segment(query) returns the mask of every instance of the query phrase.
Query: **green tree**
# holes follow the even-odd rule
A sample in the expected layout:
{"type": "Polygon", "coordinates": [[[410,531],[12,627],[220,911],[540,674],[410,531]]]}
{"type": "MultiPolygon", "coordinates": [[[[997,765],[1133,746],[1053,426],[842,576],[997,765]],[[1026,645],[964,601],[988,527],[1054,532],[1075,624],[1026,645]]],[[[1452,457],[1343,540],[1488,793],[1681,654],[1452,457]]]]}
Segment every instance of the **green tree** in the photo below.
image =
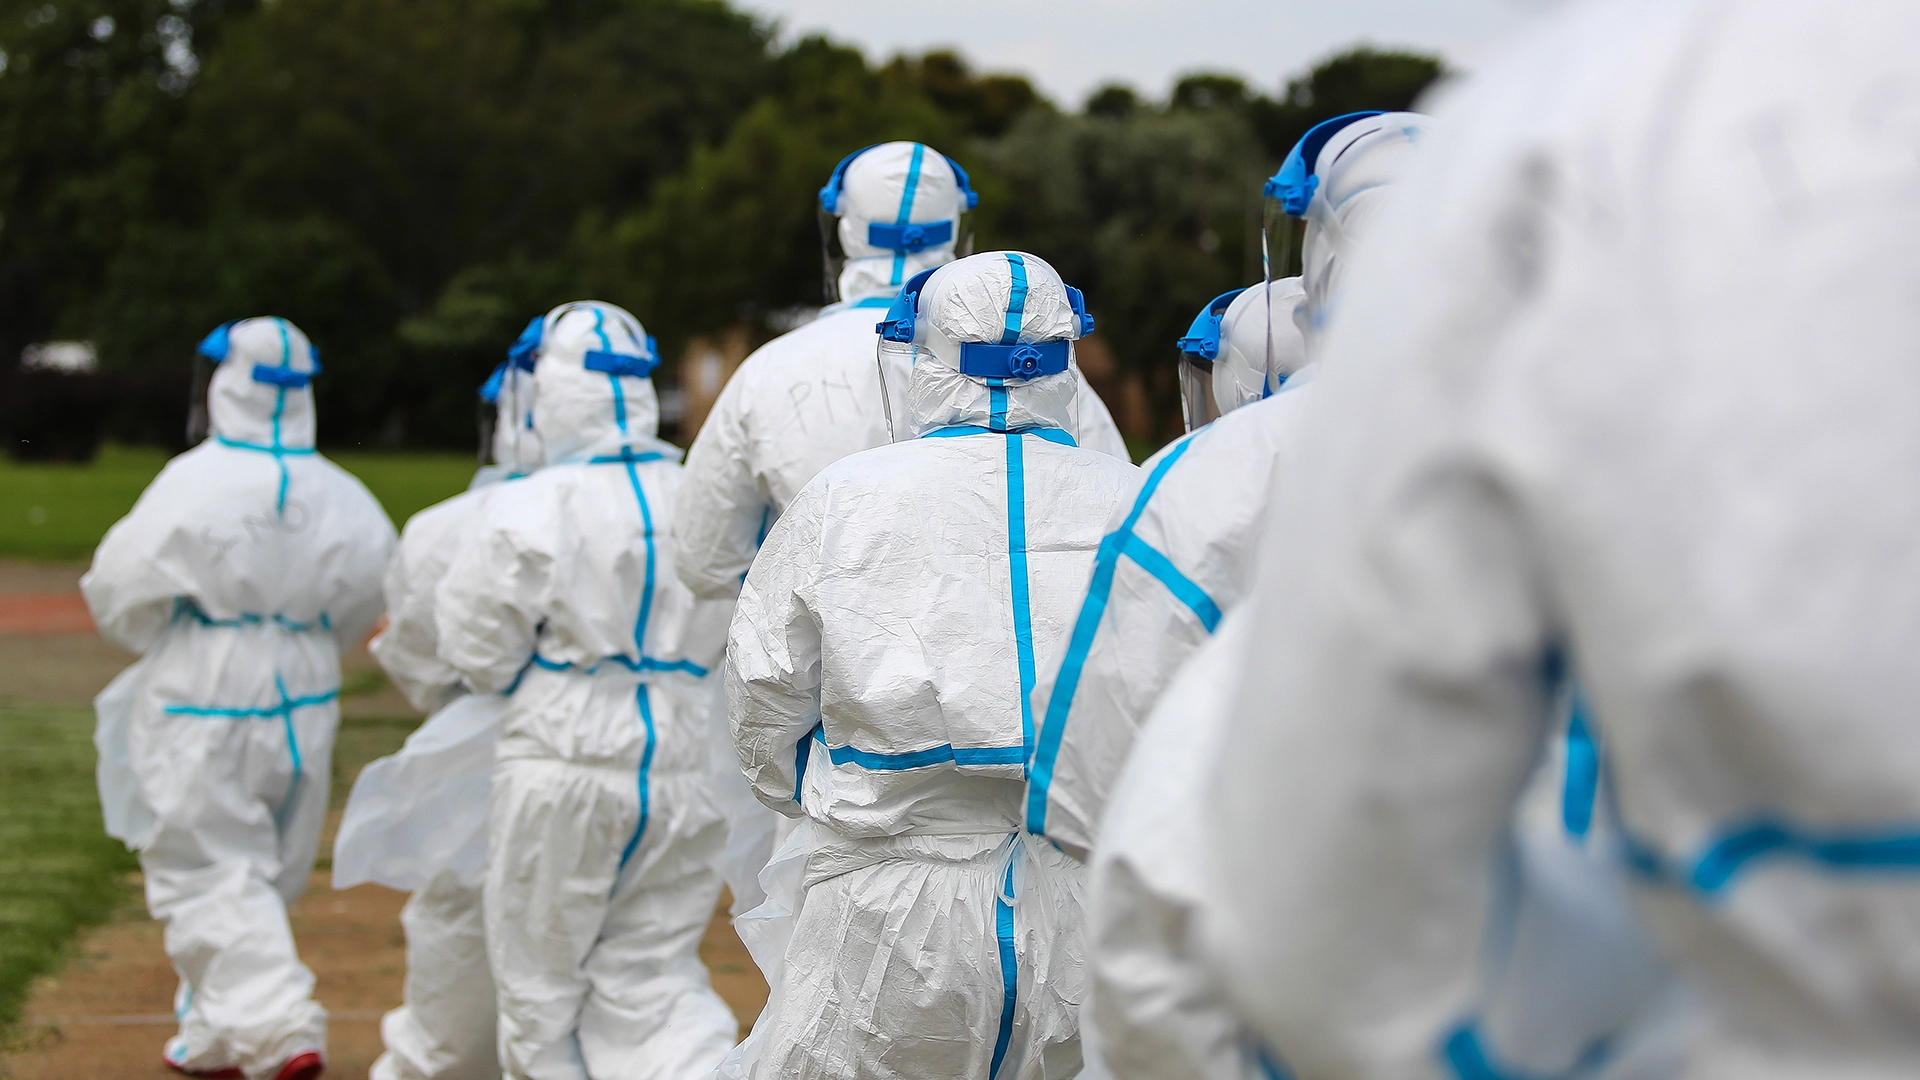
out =
{"type": "Polygon", "coordinates": [[[1249,102],[1249,116],[1270,158],[1278,164],[1313,124],[1351,112],[1366,110],[1397,111],[1411,108],[1430,85],[1447,73],[1437,57],[1361,47],[1340,53],[1315,65],[1306,75],[1289,79],[1279,100],[1260,97],[1249,102]]]}

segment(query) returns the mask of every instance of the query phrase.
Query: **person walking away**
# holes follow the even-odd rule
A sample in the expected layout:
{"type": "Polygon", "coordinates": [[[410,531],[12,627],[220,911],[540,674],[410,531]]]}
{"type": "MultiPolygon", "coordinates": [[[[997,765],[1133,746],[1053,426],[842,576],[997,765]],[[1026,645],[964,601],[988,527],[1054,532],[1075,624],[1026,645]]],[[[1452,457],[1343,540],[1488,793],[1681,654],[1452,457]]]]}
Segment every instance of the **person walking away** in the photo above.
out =
{"type": "Polygon", "coordinates": [[[1072,342],[1092,329],[1081,298],[1040,258],[1015,251],[975,255],[911,278],[882,321],[881,342],[910,373],[896,432],[904,440],[832,463],[803,488],[770,533],[742,588],[728,641],[727,702],[740,765],[764,804],[805,821],[789,843],[804,846],[804,880],[785,962],[755,1036],[763,1040],[751,1075],[762,1078],[1065,1077],[1078,1073],[1079,881],[1066,855],[1022,838],[1020,808],[1034,725],[1026,701],[1050,643],[1062,638],[1103,527],[1136,472],[1131,465],[1075,445],[1072,342]]]}
{"type": "Polygon", "coordinates": [[[709,677],[721,657],[728,605],[699,601],[680,583],[664,541],[681,477],[678,449],[656,438],[658,405],[650,375],[658,363],[655,344],[629,312],[610,304],[585,300],[556,307],[544,320],[535,380],[534,422],[549,464],[530,477],[501,486],[435,592],[440,655],[476,693],[510,696],[491,779],[484,905],[489,958],[497,985],[500,1065],[509,1078],[660,1080],[709,1075],[735,1040],[736,1020],[714,991],[696,949],[717,902],[724,826],[709,791],[709,677]]]}
{"type": "Polygon", "coordinates": [[[313,1080],[324,1068],[327,1014],[312,997],[314,978],[297,954],[286,910],[306,887],[326,809],[340,685],[339,652],[361,641],[381,613],[380,578],[396,538],[385,512],[362,484],[316,451],[312,381],[320,368],[306,335],[284,319],[262,316],[223,325],[201,342],[199,352],[217,365],[208,386],[209,439],[172,460],[101,542],[81,586],[103,638],[143,655],[98,697],[101,795],[109,832],[139,853],[149,911],[165,925],[165,946],[180,979],[174,1007],[180,1029],[165,1045],[164,1062],[178,1072],[259,1080],[313,1080]]]}

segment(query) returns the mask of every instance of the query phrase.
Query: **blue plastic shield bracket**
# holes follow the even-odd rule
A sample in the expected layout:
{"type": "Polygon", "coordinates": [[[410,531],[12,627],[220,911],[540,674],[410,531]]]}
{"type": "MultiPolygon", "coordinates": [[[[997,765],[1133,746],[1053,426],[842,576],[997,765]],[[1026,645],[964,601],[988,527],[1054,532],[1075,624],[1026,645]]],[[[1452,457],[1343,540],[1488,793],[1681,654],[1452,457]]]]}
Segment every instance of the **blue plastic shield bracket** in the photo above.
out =
{"type": "Polygon", "coordinates": [[[907,254],[917,253],[927,248],[948,243],[953,239],[954,223],[950,220],[902,225],[874,223],[868,225],[868,243],[874,247],[907,254]]]}
{"type": "Polygon", "coordinates": [[[1007,345],[974,343],[961,343],[959,373],[972,377],[1030,379],[1063,372],[1067,369],[1071,353],[1070,341],[1060,340],[1048,342],[1007,345]]]}
{"type": "Polygon", "coordinates": [[[309,372],[298,371],[288,368],[264,365],[255,365],[252,370],[252,379],[257,382],[292,389],[307,388],[313,376],[318,374],[320,369],[316,361],[313,371],[309,372]]]}

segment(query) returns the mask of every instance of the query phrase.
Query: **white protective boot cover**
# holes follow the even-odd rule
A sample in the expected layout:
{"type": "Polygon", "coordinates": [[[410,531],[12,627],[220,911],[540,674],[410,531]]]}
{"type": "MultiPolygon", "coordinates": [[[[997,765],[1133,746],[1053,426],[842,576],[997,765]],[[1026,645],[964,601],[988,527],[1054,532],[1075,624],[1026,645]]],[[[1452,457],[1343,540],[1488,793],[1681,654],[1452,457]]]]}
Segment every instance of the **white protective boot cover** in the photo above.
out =
{"type": "Polygon", "coordinates": [[[664,541],[681,476],[677,449],[655,438],[657,415],[646,334],[629,313],[588,301],[559,308],[547,316],[536,379],[535,421],[549,464],[533,476],[496,487],[479,524],[438,587],[435,607],[442,658],[478,693],[511,692],[491,782],[485,905],[489,953],[497,986],[501,1064],[509,1077],[683,1077],[710,1073],[734,1041],[736,1022],[710,986],[696,948],[716,904],[724,826],[710,795],[708,715],[727,613],[726,602],[697,602],[679,581],[664,541]]]}
{"type": "Polygon", "coordinates": [[[1067,372],[993,386],[957,373],[957,341],[1051,342],[1079,336],[1078,319],[1055,272],[1035,257],[996,253],[957,261],[927,280],[918,313],[924,327],[901,420],[918,439],[857,454],[827,467],[798,495],[771,532],[744,585],[729,641],[728,704],[739,760],[760,799],[779,811],[811,818],[802,891],[753,1077],[1069,1077],[1079,1070],[1077,1019],[1083,960],[1079,929],[1079,868],[1048,845],[1019,839],[1022,779],[1033,730],[1023,702],[1069,622],[1101,529],[1134,474],[1133,467],[1069,442],[1076,380],[1067,372]]]}
{"type": "Polygon", "coordinates": [[[296,955],[285,906],[306,887],[327,803],[331,749],[338,718],[339,650],[360,641],[380,613],[379,578],[395,539],[391,523],[365,486],[313,450],[312,351],[302,333],[281,319],[257,317],[226,327],[224,357],[209,386],[211,438],[170,462],[100,545],[82,587],[102,636],[145,657],[101,695],[102,797],[112,830],[140,854],[149,909],[166,924],[166,948],[182,981],[176,1004],[182,1027],[165,1051],[169,1061],[195,1071],[239,1067],[252,1076],[270,1076],[285,1059],[325,1045],[325,1013],[311,998],[313,977],[296,955]]]}
{"type": "Polygon", "coordinates": [[[1700,999],[1674,1074],[1687,1080],[1876,1080],[1920,1075],[1920,749],[1911,703],[1920,697],[1920,486],[1920,204],[1914,183],[1920,8],[1881,0],[1850,5],[1844,20],[1813,3],[1628,0],[1571,7],[1444,102],[1417,164],[1356,256],[1328,337],[1309,431],[1319,464],[1276,506],[1253,599],[1260,653],[1240,663],[1228,744],[1199,837],[1215,870],[1203,930],[1239,1011],[1298,1075],[1317,1078],[1449,1076],[1448,1044],[1478,1008],[1476,970],[1497,921],[1505,831],[1553,719],[1553,658],[1578,677],[1605,747],[1639,905],[1663,954],[1700,999]]]}
{"type": "MultiPolygon", "coordinates": [[[[870,148],[847,165],[839,195],[837,229],[849,259],[839,278],[841,302],[825,308],[816,319],[758,348],[731,377],[686,455],[686,479],[673,518],[674,563],[682,580],[700,596],[733,598],[766,533],[796,495],[818,471],[841,457],[890,442],[876,353],[875,326],[907,277],[954,259],[953,240],[897,257],[865,242],[872,223],[957,221],[968,206],[947,159],[923,143],[893,142],[870,148]]],[[[729,839],[724,871],[739,914],[765,898],[756,880],[780,833],[777,818],[754,800],[728,753],[716,760],[716,799],[729,819],[729,839]]],[[[1128,461],[1124,442],[1104,404],[1082,378],[1072,428],[1080,444],[1128,461]]],[[[893,415],[904,419],[908,366],[893,361],[888,377],[893,415]]],[[[724,730],[716,738],[731,744],[724,730]]]]}
{"type": "MultiPolygon", "coordinates": [[[[1298,466],[1299,451],[1289,438],[1313,395],[1293,311],[1303,295],[1297,280],[1288,279],[1272,284],[1277,373],[1288,377],[1276,396],[1241,407],[1160,450],[1144,464],[1127,500],[1112,516],[1057,666],[1043,669],[1031,704],[1040,728],[1027,793],[1026,825],[1084,860],[1093,847],[1100,817],[1137,732],[1175,672],[1252,587],[1255,554],[1274,477],[1298,466]]],[[[1215,381],[1259,387],[1265,380],[1266,301],[1257,285],[1236,298],[1225,314],[1215,381]]]]}

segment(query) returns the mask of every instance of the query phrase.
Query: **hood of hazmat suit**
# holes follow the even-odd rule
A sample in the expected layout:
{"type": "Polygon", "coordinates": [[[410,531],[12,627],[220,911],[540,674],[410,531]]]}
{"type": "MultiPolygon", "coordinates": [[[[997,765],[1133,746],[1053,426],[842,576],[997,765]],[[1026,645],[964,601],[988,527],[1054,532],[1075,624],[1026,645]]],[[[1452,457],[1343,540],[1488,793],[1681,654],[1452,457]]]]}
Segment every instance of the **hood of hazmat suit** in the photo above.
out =
{"type": "MultiPolygon", "coordinates": [[[[959,232],[935,243],[922,233],[925,246],[903,254],[896,269],[893,255],[862,240],[880,225],[884,242],[894,243],[903,212],[910,223],[951,223],[956,231],[972,200],[962,172],[931,148],[904,142],[872,147],[849,157],[822,192],[823,205],[838,215],[843,250],[856,255],[838,275],[840,302],[823,310],[818,318],[758,348],[732,375],[692,444],[672,528],[673,563],[683,582],[699,596],[732,599],[770,527],[817,472],[842,457],[891,442],[887,416],[904,414],[910,366],[902,357],[886,355],[887,381],[883,389],[875,353],[876,325],[908,276],[951,262],[959,232]]],[[[775,822],[746,789],[728,751],[716,764],[716,794],[729,817],[730,833],[726,876],[737,905],[758,903],[757,876],[772,849],[775,822]]],[[[1105,406],[1076,369],[1075,413],[1068,425],[1081,445],[1129,461],[1126,445],[1105,406]]],[[[716,731],[718,745],[731,745],[724,731],[716,731]]]]}
{"type": "Polygon", "coordinates": [[[284,906],[305,888],[325,810],[339,689],[339,650],[361,641],[381,611],[379,579],[395,539],[392,525],[365,486],[315,451],[311,379],[319,368],[305,335],[283,319],[253,318],[221,326],[200,347],[218,366],[209,386],[211,438],[172,460],[103,540],[81,585],[103,638],[144,656],[100,695],[101,794],[110,832],[140,852],[149,909],[167,924],[167,948],[182,979],[181,1031],[167,1046],[167,1059],[185,1068],[272,1070],[295,1055],[324,1048],[325,1014],[311,999],[313,977],[296,956],[284,906]]]}
{"type": "Polygon", "coordinates": [[[885,332],[911,368],[901,429],[920,437],[846,457],[815,476],[773,528],[743,587],[730,634],[726,697],[739,760],[766,805],[809,818],[815,839],[783,976],[762,1022],[768,1030],[756,1077],[1069,1076],[1079,1065],[1076,1018],[1080,983],[1077,874],[1052,847],[1019,839],[1022,780],[1035,729],[1026,703],[1035,677],[1066,630],[1101,531],[1135,472],[1131,465],[1076,446],[1069,432],[1079,382],[1071,375],[1072,344],[1088,327],[1082,304],[1043,260],[1008,251],[967,257],[916,280],[888,313],[885,332]]]}
{"type": "Polygon", "coordinates": [[[529,477],[496,487],[435,593],[440,655],[475,692],[510,696],[491,781],[484,902],[488,948],[499,997],[501,1064],[509,1077],[682,1076],[711,1071],[734,1040],[734,1019],[710,987],[696,948],[719,892],[714,869],[725,834],[707,790],[709,679],[723,645],[727,605],[697,601],[679,581],[664,543],[681,477],[677,449],[656,438],[655,345],[631,314],[610,304],[577,301],[547,314],[536,368],[534,417],[548,465],[529,477]]]}
{"type": "Polygon", "coordinates": [[[1127,498],[1110,518],[1074,623],[1055,666],[1043,667],[1031,705],[1040,727],[1027,788],[1026,825],[1084,860],[1091,849],[1111,786],[1130,753],[1135,734],[1177,669],[1215,630],[1223,613],[1249,593],[1270,488],[1302,453],[1291,434],[1313,396],[1308,375],[1295,375],[1303,361],[1300,334],[1290,316],[1301,295],[1297,281],[1286,280],[1245,290],[1227,308],[1213,378],[1251,403],[1162,449],[1144,465],[1127,498]],[[1264,287],[1274,291],[1274,354],[1285,381],[1277,395],[1259,400],[1267,352],[1264,287]]]}
{"type": "Polygon", "coordinates": [[[1319,146],[1313,162],[1303,162],[1304,169],[1284,169],[1273,179],[1288,212],[1305,220],[1301,274],[1307,302],[1295,309],[1310,355],[1317,355],[1319,335],[1337,307],[1353,249],[1381,211],[1393,182],[1407,171],[1428,124],[1428,118],[1417,113],[1393,112],[1337,118],[1308,133],[1290,160],[1291,165],[1303,151],[1319,146]],[[1323,128],[1334,128],[1329,136],[1315,137],[1323,128]]]}
{"type": "Polygon", "coordinates": [[[467,694],[457,671],[439,657],[434,593],[463,542],[477,530],[487,500],[501,481],[520,478],[540,467],[544,451],[532,422],[533,372],[543,320],[536,317],[479,391],[494,416],[483,428],[490,450],[468,491],[418,513],[407,522],[385,579],[389,622],[368,647],[414,706],[433,713],[398,752],[368,764],[357,777],[336,835],[333,882],[336,889],[370,881],[414,894],[401,914],[409,953],[404,1005],[386,1014],[381,1027],[385,1051],[372,1069],[373,1080],[486,1074],[497,1070],[495,989],[486,951],[480,880],[486,855],[489,777],[508,698],[495,694],[467,694]]]}
{"type": "Polygon", "coordinates": [[[1688,1078],[1896,1077],[1920,1073],[1920,742],[1907,705],[1920,691],[1920,372],[1911,361],[1920,344],[1920,210],[1911,185],[1919,73],[1908,54],[1920,10],[1887,1],[1853,6],[1844,21],[1810,5],[1627,2],[1570,8],[1446,101],[1418,163],[1356,259],[1329,335],[1309,432],[1319,462],[1280,502],[1262,546],[1263,575],[1250,604],[1261,652],[1239,664],[1228,744],[1199,837],[1214,867],[1204,935],[1242,1015],[1301,1076],[1458,1076],[1472,1046],[1479,960],[1507,915],[1497,907],[1500,839],[1552,722],[1556,666],[1576,673],[1605,756],[1636,895],[1662,953],[1702,1001],[1676,1074],[1688,1078]]]}

